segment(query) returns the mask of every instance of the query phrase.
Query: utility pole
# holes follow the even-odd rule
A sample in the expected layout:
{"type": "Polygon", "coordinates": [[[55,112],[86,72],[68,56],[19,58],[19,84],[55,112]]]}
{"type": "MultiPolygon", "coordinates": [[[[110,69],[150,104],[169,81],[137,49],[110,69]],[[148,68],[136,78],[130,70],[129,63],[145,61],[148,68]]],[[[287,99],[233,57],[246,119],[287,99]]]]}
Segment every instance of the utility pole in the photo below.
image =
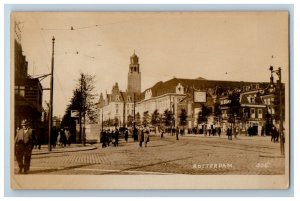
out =
{"type": "Polygon", "coordinates": [[[50,97],[49,114],[49,127],[48,132],[49,130],[48,137],[48,150],[51,151],[51,140],[52,126],[53,106],[53,81],[54,65],[54,47],[55,39],[53,35],[52,42],[52,52],[51,67],[51,71],[50,88],[50,97]]]}
{"type": "Polygon", "coordinates": [[[135,132],[135,126],[136,122],[135,117],[135,93],[133,93],[133,104],[134,102],[133,109],[134,109],[133,114],[134,122],[133,120],[134,126],[133,124],[133,129],[135,132]]]}
{"type": "Polygon", "coordinates": [[[278,90],[279,88],[279,111],[280,116],[279,129],[280,145],[281,155],[283,155],[285,154],[284,141],[285,139],[283,131],[283,122],[282,99],[282,91],[281,74],[281,67],[278,68],[278,70],[273,70],[273,66],[270,66],[269,70],[271,71],[271,77],[270,79],[272,83],[273,81],[273,77],[272,73],[276,73],[279,79],[278,83],[279,85],[278,90]]]}
{"type": "Polygon", "coordinates": [[[175,129],[176,122],[175,109],[175,97],[173,97],[173,103],[172,107],[173,113],[173,126],[175,129]]]}
{"type": "Polygon", "coordinates": [[[280,104],[279,109],[280,107],[280,126],[279,130],[280,136],[280,140],[281,154],[284,155],[285,153],[284,146],[284,142],[283,125],[283,119],[282,102],[282,88],[281,84],[282,86],[281,79],[281,69],[279,66],[277,73],[278,71],[279,83],[279,92],[280,104]]]}
{"type": "Polygon", "coordinates": [[[83,111],[83,124],[82,139],[82,143],[84,147],[85,145],[85,140],[86,142],[85,135],[85,124],[86,108],[86,84],[84,80],[84,76],[85,75],[81,74],[81,108],[83,111]]]}
{"type": "Polygon", "coordinates": [[[103,133],[103,106],[102,108],[102,114],[101,127],[103,133]]]}

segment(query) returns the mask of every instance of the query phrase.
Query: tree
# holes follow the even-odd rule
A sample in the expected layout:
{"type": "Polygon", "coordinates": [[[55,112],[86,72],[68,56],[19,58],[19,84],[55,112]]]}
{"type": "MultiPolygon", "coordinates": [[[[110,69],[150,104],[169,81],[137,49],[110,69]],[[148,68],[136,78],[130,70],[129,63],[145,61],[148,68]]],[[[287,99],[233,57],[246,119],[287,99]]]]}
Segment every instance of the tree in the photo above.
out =
{"type": "Polygon", "coordinates": [[[144,125],[148,125],[150,122],[150,116],[148,111],[145,111],[143,114],[143,119],[142,124],[144,125]]]}
{"type": "Polygon", "coordinates": [[[185,109],[181,109],[181,112],[179,116],[180,120],[179,124],[181,125],[179,126],[186,126],[187,124],[187,113],[185,109]]]}
{"type": "MultiPolygon", "coordinates": [[[[83,118],[85,123],[86,118],[89,123],[96,123],[98,118],[97,111],[96,97],[97,95],[94,90],[95,90],[95,76],[93,75],[81,73],[79,78],[78,78],[76,86],[74,90],[73,91],[73,95],[67,107],[63,118],[62,123],[63,126],[73,128],[75,123],[74,118],[71,117],[71,110],[76,110],[80,112],[79,118],[77,117],[79,120],[83,118]]],[[[80,134],[79,139],[81,140],[85,140],[82,137],[81,128],[80,130],[80,134]]]]}
{"type": "Polygon", "coordinates": [[[133,120],[134,120],[132,115],[128,115],[127,118],[127,127],[132,127],[133,125],[133,120]]]}
{"type": "Polygon", "coordinates": [[[173,116],[172,112],[167,109],[164,111],[163,118],[163,123],[164,123],[166,127],[171,127],[172,125],[173,120],[173,116]]]}
{"type": "Polygon", "coordinates": [[[240,102],[240,93],[237,91],[232,91],[234,92],[230,93],[228,97],[229,101],[228,108],[229,106],[228,113],[229,116],[228,121],[230,123],[235,123],[236,118],[240,118],[240,107],[241,109],[240,102]]]}
{"type": "MultiPolygon", "coordinates": [[[[76,89],[73,90],[73,95],[65,111],[65,113],[62,119],[61,126],[63,127],[67,127],[69,128],[72,135],[73,141],[77,140],[76,139],[75,132],[76,134],[76,122],[74,117],[71,117],[71,111],[74,110],[80,111],[81,105],[81,96],[78,90],[76,89]]],[[[81,140],[81,134],[80,132],[79,141],[81,140]]]]}
{"type": "Polygon", "coordinates": [[[214,115],[220,123],[221,120],[221,116],[222,112],[221,113],[220,103],[218,102],[217,101],[214,105],[214,115]]]}
{"type": "Polygon", "coordinates": [[[197,120],[198,124],[199,124],[205,123],[206,125],[209,115],[211,115],[212,111],[211,108],[210,108],[203,104],[201,104],[201,110],[198,114],[198,116],[197,120]]]}
{"type": "Polygon", "coordinates": [[[160,115],[157,109],[153,112],[151,120],[151,124],[154,126],[157,126],[160,122],[160,115]]]}
{"type": "Polygon", "coordinates": [[[136,119],[136,125],[139,126],[141,125],[141,117],[139,112],[138,112],[135,117],[136,119]]]}
{"type": "Polygon", "coordinates": [[[97,107],[96,103],[97,103],[96,97],[98,96],[95,92],[95,75],[93,75],[81,73],[77,85],[77,89],[81,97],[81,102],[80,100],[81,106],[81,112],[82,110],[84,116],[82,117],[87,118],[87,119],[89,123],[96,123],[98,118],[97,111],[97,107]]]}

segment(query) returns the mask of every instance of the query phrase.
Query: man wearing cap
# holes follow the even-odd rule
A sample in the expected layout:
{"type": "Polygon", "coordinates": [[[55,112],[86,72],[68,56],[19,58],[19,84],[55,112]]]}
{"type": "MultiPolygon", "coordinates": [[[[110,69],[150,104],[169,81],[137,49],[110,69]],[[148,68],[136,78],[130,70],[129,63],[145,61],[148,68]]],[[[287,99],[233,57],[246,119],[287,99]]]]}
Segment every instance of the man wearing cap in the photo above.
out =
{"type": "Polygon", "coordinates": [[[23,173],[22,172],[24,169],[24,173],[27,174],[29,170],[30,166],[31,155],[34,143],[33,142],[34,138],[32,129],[29,127],[29,123],[27,120],[23,120],[21,123],[22,128],[17,131],[17,134],[15,140],[15,151],[16,159],[18,163],[19,167],[19,173],[23,173]]]}

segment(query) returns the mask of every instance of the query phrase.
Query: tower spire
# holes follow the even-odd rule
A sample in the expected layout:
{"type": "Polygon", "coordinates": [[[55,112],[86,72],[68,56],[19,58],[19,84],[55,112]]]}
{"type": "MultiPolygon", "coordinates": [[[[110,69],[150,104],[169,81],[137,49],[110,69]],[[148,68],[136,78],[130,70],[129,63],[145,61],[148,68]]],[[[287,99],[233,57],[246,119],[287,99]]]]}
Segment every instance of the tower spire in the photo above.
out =
{"type": "Polygon", "coordinates": [[[141,91],[141,75],[139,67],[139,59],[137,55],[135,54],[135,50],[134,48],[134,53],[130,58],[129,70],[128,75],[128,84],[127,91],[130,92],[136,92],[140,93],[141,91]]]}

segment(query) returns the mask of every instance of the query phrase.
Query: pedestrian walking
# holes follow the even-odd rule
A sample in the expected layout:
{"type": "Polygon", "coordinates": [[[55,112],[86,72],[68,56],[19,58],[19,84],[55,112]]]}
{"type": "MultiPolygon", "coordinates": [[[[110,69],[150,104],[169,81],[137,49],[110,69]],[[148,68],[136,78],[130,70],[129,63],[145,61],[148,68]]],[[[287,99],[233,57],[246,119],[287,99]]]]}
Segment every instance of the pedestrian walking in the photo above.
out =
{"type": "Polygon", "coordinates": [[[135,126],[133,129],[133,135],[134,141],[139,141],[138,138],[139,140],[138,135],[138,130],[135,126]]]}
{"type": "Polygon", "coordinates": [[[36,148],[41,149],[41,145],[42,141],[41,139],[42,135],[41,137],[41,133],[40,129],[35,129],[34,131],[33,129],[34,140],[35,138],[34,143],[34,148],[36,149],[38,149],[36,148]]]}
{"type": "Polygon", "coordinates": [[[265,128],[266,127],[262,126],[261,131],[261,136],[264,136],[265,134],[265,128]]]}
{"type": "Polygon", "coordinates": [[[144,134],[142,129],[140,128],[137,129],[138,134],[138,138],[139,146],[142,147],[142,144],[144,140],[144,134]]]}
{"type": "Polygon", "coordinates": [[[125,141],[128,142],[128,130],[126,128],[124,135],[125,141]]]}
{"type": "Polygon", "coordinates": [[[61,128],[60,134],[60,138],[62,147],[66,147],[66,137],[65,132],[63,128],[61,128]]]}
{"type": "Polygon", "coordinates": [[[232,129],[228,127],[227,130],[227,132],[228,140],[232,140],[232,129]]]}
{"type": "Polygon", "coordinates": [[[147,147],[147,143],[151,140],[149,139],[150,131],[150,130],[148,126],[145,126],[144,131],[144,139],[145,147],[147,147]]]}
{"type": "Polygon", "coordinates": [[[21,174],[23,170],[25,175],[26,174],[27,174],[30,168],[30,164],[34,138],[32,130],[29,125],[29,123],[27,120],[23,120],[21,123],[22,128],[18,130],[15,140],[15,153],[16,159],[18,163],[19,169],[19,173],[21,174]]]}
{"type": "Polygon", "coordinates": [[[217,131],[220,138],[221,132],[221,128],[219,127],[218,126],[217,131]]]}
{"type": "Polygon", "coordinates": [[[71,140],[71,134],[68,128],[66,128],[65,133],[66,141],[66,145],[67,143],[69,147],[70,146],[71,140]]]}
{"type": "Polygon", "coordinates": [[[119,141],[119,133],[118,129],[116,129],[114,134],[115,142],[114,146],[117,147],[118,147],[119,141]]]}
{"type": "Polygon", "coordinates": [[[56,132],[58,133],[57,136],[57,140],[55,141],[58,141],[54,144],[56,144],[60,147],[62,145],[61,142],[61,136],[60,131],[56,132]]]}
{"type": "Polygon", "coordinates": [[[179,129],[180,128],[176,127],[176,132],[175,130],[176,134],[176,140],[179,140],[179,129]]]}
{"type": "Polygon", "coordinates": [[[160,129],[161,135],[161,140],[164,136],[164,131],[165,133],[164,128],[162,128],[160,129]]]}
{"type": "Polygon", "coordinates": [[[110,134],[111,134],[111,141],[114,147],[115,145],[115,133],[113,129],[112,130],[110,134]]]}
{"type": "Polygon", "coordinates": [[[112,143],[112,133],[110,133],[110,129],[109,128],[106,132],[106,144],[109,148],[110,144],[111,141],[112,143]]]}
{"type": "Polygon", "coordinates": [[[107,134],[105,130],[104,130],[101,132],[100,143],[102,143],[102,148],[104,148],[108,145],[106,144],[107,142],[107,134]]]}

